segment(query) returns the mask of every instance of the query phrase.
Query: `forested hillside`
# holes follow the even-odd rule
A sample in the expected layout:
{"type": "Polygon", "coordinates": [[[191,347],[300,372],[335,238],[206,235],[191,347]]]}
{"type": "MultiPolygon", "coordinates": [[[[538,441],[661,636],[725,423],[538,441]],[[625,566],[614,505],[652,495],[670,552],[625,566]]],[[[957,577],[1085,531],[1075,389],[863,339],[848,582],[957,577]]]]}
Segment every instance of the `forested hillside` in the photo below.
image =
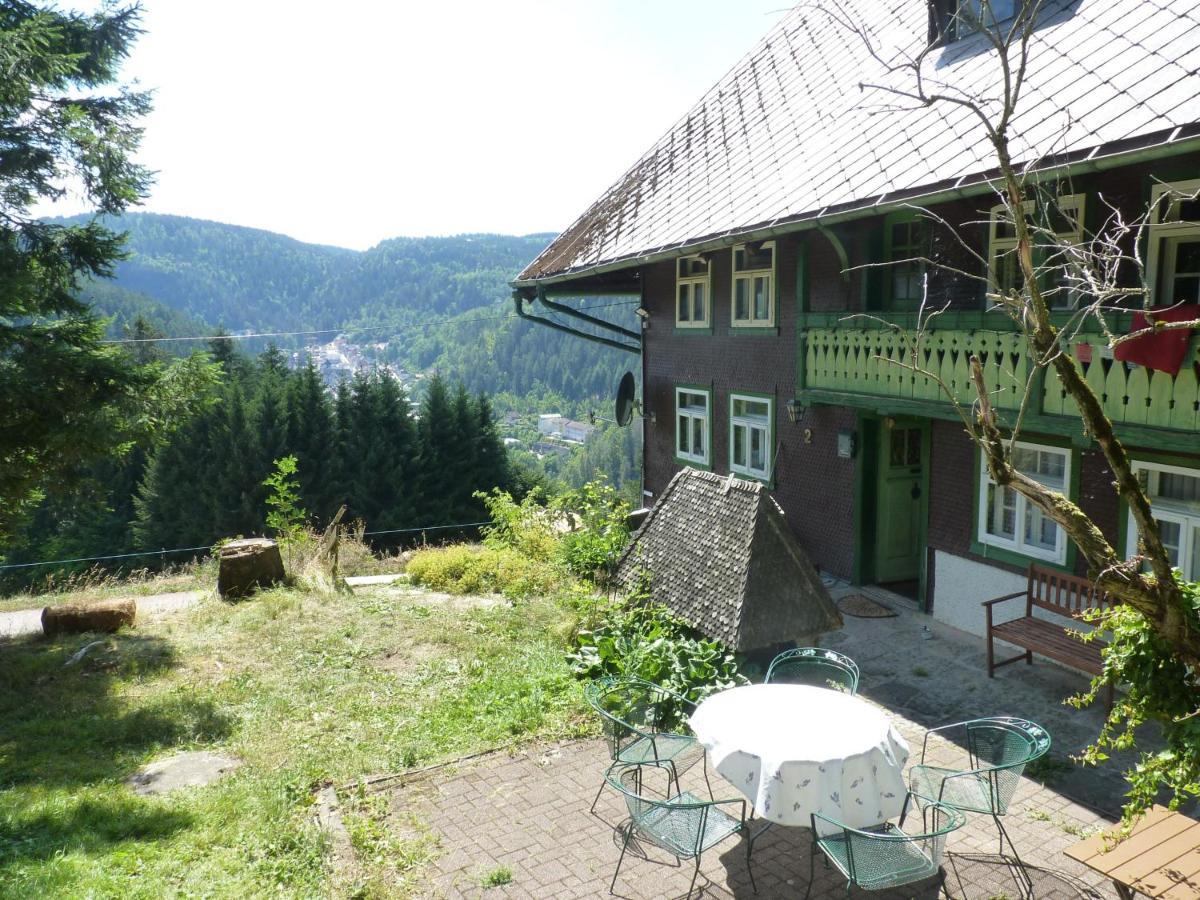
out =
{"type": "Polygon", "coordinates": [[[106,334],[111,338],[120,338],[132,335],[138,319],[155,332],[165,336],[174,337],[211,335],[213,327],[202,319],[177,310],[150,296],[130,290],[110,281],[91,281],[86,284],[81,292],[81,299],[92,305],[99,314],[110,320],[106,334]]]}
{"type": "MultiPolygon", "coordinates": [[[[101,314],[119,316],[121,325],[140,312],[158,330],[169,335],[194,334],[220,327],[231,332],[343,329],[353,341],[390,344],[381,357],[417,371],[436,369],[476,392],[507,392],[519,396],[550,391],[572,401],[608,398],[620,374],[635,361],[627,354],[515,319],[508,281],[545,246],[551,236],[466,235],[428,238],[394,238],[362,252],[303,243],[266,231],[182,217],[137,213],[109,223],[128,232],[128,259],[118,264],[115,285],[96,285],[88,290],[101,314]]],[[[593,314],[633,327],[633,298],[606,298],[582,302],[598,308],[593,314]]]]}

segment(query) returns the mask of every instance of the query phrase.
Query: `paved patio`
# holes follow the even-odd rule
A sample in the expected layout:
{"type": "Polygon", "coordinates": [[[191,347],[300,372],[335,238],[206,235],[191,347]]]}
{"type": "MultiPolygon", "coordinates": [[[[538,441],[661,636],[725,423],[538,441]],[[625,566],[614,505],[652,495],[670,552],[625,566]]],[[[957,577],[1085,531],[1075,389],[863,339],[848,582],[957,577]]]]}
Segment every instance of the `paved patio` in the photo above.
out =
{"type": "MultiPolygon", "coordinates": [[[[608,761],[602,741],[591,740],[483,757],[394,790],[391,799],[397,823],[419,819],[438,836],[441,854],[432,867],[425,896],[575,898],[605,896],[621,848],[617,828],[626,818],[623,802],[612,790],[604,791],[594,814],[588,811],[608,761]],[[512,871],[511,884],[483,888],[484,877],[502,867],[512,871]]],[[[886,708],[913,751],[910,764],[917,761],[925,727],[990,714],[1019,714],[1045,725],[1054,737],[1056,759],[1082,748],[1100,725],[1101,711],[1065,708],[1060,700],[1085,686],[1086,679],[1044,663],[1007,667],[992,681],[985,676],[982,641],[945,628],[916,613],[904,612],[897,619],[847,619],[845,629],[824,642],[852,655],[862,667],[861,696],[886,708]]],[[[1032,875],[1038,898],[1116,897],[1110,885],[1065,856],[1061,850],[1113,821],[1125,788],[1117,770],[1066,769],[1060,765],[1045,771],[1050,784],[1024,778],[1005,823],[1032,875]]],[[[991,900],[1022,896],[1009,861],[998,855],[998,837],[989,818],[975,816],[949,839],[946,888],[952,897],[991,900]]],[[[760,898],[801,897],[807,887],[810,856],[807,830],[776,827],[756,842],[753,862],[760,898]]],[[[656,848],[631,845],[617,883],[617,895],[630,898],[676,898],[686,893],[692,870],[656,848]]],[[[705,855],[699,882],[708,898],[752,897],[741,839],[730,839],[705,855]]],[[[844,896],[844,880],[818,862],[813,897],[844,896]]],[[[936,896],[936,883],[890,892],[854,895],[889,900],[936,896]]],[[[958,748],[942,744],[932,751],[935,763],[948,764],[957,758],[958,748]]],[[[739,797],[738,792],[717,776],[712,779],[718,797],[739,797]]],[[[683,778],[702,785],[699,765],[683,778]]]]}

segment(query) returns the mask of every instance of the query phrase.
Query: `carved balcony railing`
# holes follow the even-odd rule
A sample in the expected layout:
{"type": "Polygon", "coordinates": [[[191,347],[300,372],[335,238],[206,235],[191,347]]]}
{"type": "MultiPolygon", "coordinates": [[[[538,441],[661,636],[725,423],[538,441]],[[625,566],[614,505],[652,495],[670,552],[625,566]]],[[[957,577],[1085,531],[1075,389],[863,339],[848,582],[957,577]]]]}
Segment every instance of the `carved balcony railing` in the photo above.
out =
{"type": "MultiPolygon", "coordinates": [[[[1038,419],[1073,416],[1075,407],[1051,368],[1032,375],[1025,341],[1020,333],[977,329],[930,330],[923,336],[914,361],[911,343],[902,332],[880,327],[837,326],[805,329],[802,346],[803,388],[811,399],[835,402],[840,396],[853,404],[856,397],[894,401],[894,407],[918,409],[932,403],[948,405],[946,394],[935,379],[920,372],[936,373],[955,398],[969,406],[976,396],[969,365],[971,355],[979,355],[994,406],[1011,421],[1030,390],[1026,413],[1038,419]]],[[[1101,398],[1105,412],[1115,423],[1184,432],[1200,432],[1200,338],[1194,338],[1179,373],[1174,375],[1110,359],[1100,335],[1080,335],[1064,350],[1076,356],[1088,382],[1101,398]]],[[[870,401],[853,405],[871,406],[870,401]]]]}

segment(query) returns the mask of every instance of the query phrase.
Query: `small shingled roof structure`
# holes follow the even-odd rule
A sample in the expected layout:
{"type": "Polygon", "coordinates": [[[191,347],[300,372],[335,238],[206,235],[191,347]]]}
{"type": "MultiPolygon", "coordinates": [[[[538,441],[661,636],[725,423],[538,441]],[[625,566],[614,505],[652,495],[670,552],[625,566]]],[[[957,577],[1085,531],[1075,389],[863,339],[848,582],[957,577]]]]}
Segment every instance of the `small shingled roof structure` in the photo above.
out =
{"type": "Polygon", "coordinates": [[[685,468],[675,475],[635,535],[616,567],[616,583],[626,590],[634,590],[647,572],[651,599],[671,609],[691,626],[741,653],[791,642],[811,643],[818,634],[842,628],[842,618],[817,572],[788,527],[782,511],[761,483],[685,468]]]}
{"type": "MultiPolygon", "coordinates": [[[[957,104],[905,102],[887,90],[912,90],[911,73],[884,65],[920,58],[924,77],[943,94],[994,97],[1000,70],[996,52],[981,34],[929,47],[929,8],[925,0],[810,0],[799,4],[646,153],[515,279],[513,286],[533,288],[771,235],[857,215],[877,215],[943,192],[984,193],[995,172],[994,150],[972,112],[957,104]]],[[[1102,167],[1145,154],[1194,150],[1200,137],[1200,9],[1194,0],[1046,0],[1030,46],[1022,100],[1011,128],[1015,161],[1034,170],[1065,163],[1102,167]]]]}

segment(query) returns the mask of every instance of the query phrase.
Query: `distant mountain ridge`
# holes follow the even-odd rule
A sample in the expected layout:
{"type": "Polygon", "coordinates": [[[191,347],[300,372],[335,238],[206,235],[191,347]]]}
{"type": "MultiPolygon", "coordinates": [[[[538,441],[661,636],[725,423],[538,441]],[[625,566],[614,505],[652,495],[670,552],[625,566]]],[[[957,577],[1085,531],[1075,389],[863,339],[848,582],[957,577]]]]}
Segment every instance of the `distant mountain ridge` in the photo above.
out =
{"type": "Polygon", "coordinates": [[[374,325],[411,319],[405,312],[455,314],[508,296],[507,281],[545,246],[552,235],[507,236],[482,234],[447,237],[387,239],[366,252],[308,243],[268,231],[185,217],[146,213],[132,213],[106,221],[111,229],[127,232],[129,258],[117,265],[116,281],[122,288],[153,297],[174,310],[230,330],[297,330],[347,327],[369,314],[374,325]]]}
{"type": "MultiPolygon", "coordinates": [[[[178,216],[131,212],[106,224],[127,234],[128,259],[117,265],[115,282],[99,282],[84,291],[99,313],[117,317],[112,330],[120,335],[138,313],[170,336],[212,333],[218,326],[230,332],[271,332],[337,329],[362,342],[390,342],[387,358],[418,370],[435,369],[475,391],[526,393],[548,389],[572,400],[608,396],[621,372],[634,362],[627,354],[513,319],[509,280],[543,249],[554,235],[463,234],[451,237],[391,238],[364,252],[307,243],[268,231],[178,216]]],[[[633,302],[615,304],[608,297],[597,314],[634,328],[633,302]]]]}

